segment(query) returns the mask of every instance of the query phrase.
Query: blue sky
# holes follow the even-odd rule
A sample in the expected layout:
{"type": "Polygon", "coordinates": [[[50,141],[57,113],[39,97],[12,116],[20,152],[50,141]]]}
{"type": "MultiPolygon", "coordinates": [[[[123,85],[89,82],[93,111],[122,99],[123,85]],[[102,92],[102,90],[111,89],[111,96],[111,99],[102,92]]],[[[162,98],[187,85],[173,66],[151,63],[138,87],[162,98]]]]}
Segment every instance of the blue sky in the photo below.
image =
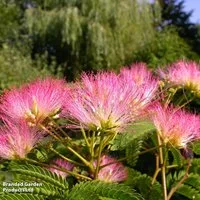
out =
{"type": "Polygon", "coordinates": [[[188,11],[193,10],[193,13],[191,17],[191,21],[195,23],[200,23],[200,0],[185,0],[185,10],[188,11]]]}
{"type": "MultiPolygon", "coordinates": [[[[184,2],[185,11],[189,11],[193,10],[193,13],[190,19],[191,21],[191,22],[195,23],[199,23],[200,25],[200,0],[184,0],[185,4],[184,2]]],[[[147,1],[153,2],[156,0],[149,0],[147,1]]]]}

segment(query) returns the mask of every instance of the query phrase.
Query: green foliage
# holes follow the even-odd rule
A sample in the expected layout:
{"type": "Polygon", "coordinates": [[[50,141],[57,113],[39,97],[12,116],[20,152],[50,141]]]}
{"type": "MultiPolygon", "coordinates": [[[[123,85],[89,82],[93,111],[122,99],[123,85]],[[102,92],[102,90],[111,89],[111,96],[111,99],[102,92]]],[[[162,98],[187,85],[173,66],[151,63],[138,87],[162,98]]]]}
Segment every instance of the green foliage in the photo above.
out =
{"type": "Polygon", "coordinates": [[[178,190],[177,193],[190,199],[200,199],[200,176],[196,174],[190,174],[188,178],[181,186],[178,190]]]}
{"type": "Polygon", "coordinates": [[[147,44],[152,42],[151,41],[155,31],[152,24],[155,20],[151,5],[145,1],[139,3],[135,0],[117,0],[113,2],[112,0],[96,0],[76,1],[56,1],[54,4],[53,1],[45,1],[45,3],[36,3],[37,6],[30,9],[26,9],[25,18],[25,23],[29,33],[33,39],[33,53],[40,53],[47,49],[49,56],[55,56],[58,64],[62,64],[69,79],[74,77],[82,70],[117,69],[131,59],[134,52],[147,44]]]}
{"type": "Polygon", "coordinates": [[[71,200],[97,200],[102,199],[106,200],[110,199],[117,200],[141,200],[143,199],[142,196],[141,196],[129,187],[125,185],[121,184],[116,184],[103,182],[97,181],[93,181],[89,182],[84,182],[77,184],[74,186],[69,194],[68,199],[71,200]]]}
{"type": "Polygon", "coordinates": [[[126,148],[126,154],[127,162],[130,166],[134,167],[136,165],[138,157],[139,157],[139,153],[141,149],[143,144],[143,140],[139,139],[136,139],[132,141],[126,148]]]}
{"type": "Polygon", "coordinates": [[[194,188],[199,191],[199,196],[200,194],[200,176],[198,174],[194,174],[190,173],[189,178],[188,176],[187,180],[183,183],[191,186],[194,188]]]}
{"type": "Polygon", "coordinates": [[[146,121],[140,121],[136,122],[131,125],[122,133],[116,136],[116,138],[110,143],[112,143],[111,150],[114,151],[121,150],[119,151],[125,150],[125,154],[127,159],[127,163],[133,167],[136,165],[139,155],[139,153],[143,146],[143,141],[150,135],[148,134],[155,130],[155,128],[151,121],[144,120],[146,121]]]}
{"type": "Polygon", "coordinates": [[[119,150],[123,150],[128,146],[130,145],[132,141],[138,138],[142,138],[148,135],[148,133],[154,130],[155,128],[152,122],[150,121],[144,120],[146,121],[140,121],[136,122],[131,125],[122,133],[117,135],[114,141],[112,141],[111,151],[112,150],[114,151],[119,150]]]}
{"type": "MultiPolygon", "coordinates": [[[[88,0],[84,1],[76,0],[31,0],[29,1],[17,0],[7,1],[0,3],[0,18],[3,19],[0,28],[0,38],[2,44],[6,44],[26,50],[27,43],[30,48],[26,56],[22,60],[26,59],[28,63],[24,63],[26,67],[21,63],[26,73],[31,74],[33,70],[36,74],[61,73],[65,75],[67,79],[72,80],[79,75],[81,71],[95,71],[103,69],[111,69],[118,70],[122,66],[137,61],[147,62],[151,67],[155,67],[167,64],[182,58],[194,59],[198,60],[199,56],[192,51],[190,43],[186,43],[178,34],[176,29],[167,28],[163,30],[159,25],[161,20],[161,10],[160,6],[157,2],[151,5],[148,1],[126,0],[116,0],[113,4],[113,0],[88,0]],[[45,53],[47,57],[39,66],[35,62],[38,60],[36,55],[43,56],[45,53]],[[45,66],[53,64],[53,68],[45,66]],[[32,63],[30,68],[28,62],[32,63]]],[[[5,82],[2,87],[9,87],[12,83],[23,82],[21,79],[28,80],[31,76],[27,74],[27,77],[17,76],[19,79],[13,77],[9,69],[14,64],[10,62],[8,72],[4,70],[5,76],[12,76],[13,82],[4,78],[5,82]]],[[[19,73],[21,68],[18,67],[16,71],[19,73]]],[[[192,46],[200,46],[192,44],[192,46]]]]}
{"type": "Polygon", "coordinates": [[[183,184],[178,190],[177,193],[182,195],[183,196],[187,197],[189,199],[200,199],[200,192],[196,190],[190,186],[186,185],[183,184]]]}
{"type": "Polygon", "coordinates": [[[185,173],[184,169],[180,169],[182,170],[177,170],[174,172],[168,173],[167,178],[166,176],[167,182],[167,188],[169,189],[171,188],[179,182],[185,174],[185,173]]]}
{"type": "MultiPolygon", "coordinates": [[[[175,196],[178,194],[182,196],[186,197],[190,199],[199,199],[200,197],[200,177],[198,174],[190,173],[188,176],[188,177],[181,185],[176,192],[175,196]]],[[[174,187],[185,175],[185,171],[183,170],[179,171],[176,171],[173,175],[172,173],[167,176],[168,186],[170,188],[174,187]]]]}
{"type": "Polygon", "coordinates": [[[196,158],[192,159],[192,166],[190,168],[190,172],[192,172],[196,174],[199,174],[200,176],[200,158],[196,158]]]}
{"type": "Polygon", "coordinates": [[[51,71],[47,69],[43,60],[38,58],[36,61],[33,61],[29,55],[25,54],[17,49],[18,48],[13,48],[7,45],[4,45],[2,49],[0,49],[0,72],[1,70],[0,77],[0,87],[1,91],[3,89],[21,85],[21,84],[26,82],[37,78],[38,77],[44,77],[52,74],[52,72],[51,71]]]}
{"type": "Polygon", "coordinates": [[[138,192],[142,194],[145,199],[146,200],[162,200],[162,188],[159,182],[156,181],[153,185],[151,184],[152,180],[152,178],[146,174],[141,174],[140,172],[133,169],[129,168],[129,173],[128,180],[124,183],[132,187],[138,191],[138,192]]]}
{"type": "Polygon", "coordinates": [[[54,173],[53,173],[46,169],[39,166],[37,166],[29,164],[23,164],[25,165],[19,164],[21,165],[13,165],[11,169],[12,172],[14,172],[18,174],[23,174],[23,176],[27,176],[27,177],[30,181],[31,179],[35,180],[35,179],[43,181],[49,183],[53,184],[54,186],[59,188],[66,189],[68,186],[67,182],[63,179],[61,178],[63,177],[58,176],[54,173]]]}
{"type": "Polygon", "coordinates": [[[191,22],[190,18],[192,14],[193,11],[186,11],[185,6],[185,0],[159,0],[161,3],[161,15],[162,13],[161,27],[167,27],[171,26],[175,27],[178,33],[184,40],[186,42],[190,45],[191,49],[199,55],[200,51],[199,47],[200,37],[198,29],[198,24],[195,24],[191,22]]]}
{"type": "Polygon", "coordinates": [[[49,160],[49,156],[48,153],[50,153],[44,150],[46,149],[35,149],[35,151],[34,151],[36,159],[41,162],[46,162],[49,160]]]}
{"type": "Polygon", "coordinates": [[[18,35],[20,24],[19,25],[20,19],[20,11],[18,7],[14,4],[7,4],[7,5],[1,1],[0,2],[0,17],[1,21],[0,26],[0,43],[9,41],[7,40],[11,40],[15,39],[18,35]]]}
{"type": "MultiPolygon", "coordinates": [[[[179,1],[175,0],[169,0],[171,1],[165,0],[161,0],[162,10],[162,20],[163,26],[170,25],[168,24],[177,26],[180,28],[185,30],[185,31],[189,29],[191,25],[190,18],[192,14],[191,10],[190,12],[185,11],[184,6],[184,0],[179,1]]],[[[180,30],[178,31],[182,31],[184,30],[180,30]]]]}
{"type": "Polygon", "coordinates": [[[67,181],[60,176],[58,176],[54,173],[53,173],[46,169],[39,166],[37,166],[29,164],[16,164],[16,163],[11,165],[11,169],[10,171],[14,173],[16,176],[16,180],[18,181],[22,181],[26,180],[28,182],[33,182],[33,181],[38,183],[42,185],[41,186],[35,187],[33,192],[34,194],[43,195],[47,197],[56,198],[64,198],[65,196],[68,192],[68,185],[67,181]]]}
{"type": "Polygon", "coordinates": [[[198,60],[199,56],[191,50],[191,48],[177,33],[175,29],[168,29],[161,31],[156,33],[156,34],[152,41],[138,51],[133,55],[135,61],[140,61],[148,63],[149,66],[153,68],[159,67],[176,61],[180,59],[189,59],[198,60]]]}
{"type": "Polygon", "coordinates": [[[21,193],[23,194],[13,193],[15,194],[9,193],[5,193],[7,194],[0,195],[1,200],[43,200],[47,199],[45,197],[41,195],[31,194],[27,194],[23,193],[25,194],[21,193]]]}
{"type": "Polygon", "coordinates": [[[180,168],[183,164],[183,156],[181,154],[180,150],[176,148],[172,147],[170,148],[170,152],[171,152],[173,157],[173,161],[172,164],[174,165],[178,165],[180,168]]]}
{"type": "Polygon", "coordinates": [[[195,154],[200,155],[200,142],[198,141],[192,144],[192,149],[195,154]]]}

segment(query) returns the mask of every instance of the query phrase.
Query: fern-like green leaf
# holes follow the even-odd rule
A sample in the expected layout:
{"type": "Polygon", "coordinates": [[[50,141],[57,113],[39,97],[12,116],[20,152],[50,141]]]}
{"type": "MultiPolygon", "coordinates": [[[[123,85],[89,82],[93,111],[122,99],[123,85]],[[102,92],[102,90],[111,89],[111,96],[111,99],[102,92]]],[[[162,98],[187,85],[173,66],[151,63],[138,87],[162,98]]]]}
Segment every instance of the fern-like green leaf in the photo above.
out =
{"type": "Polygon", "coordinates": [[[148,121],[138,121],[140,122],[136,122],[129,126],[124,132],[124,133],[117,135],[114,141],[112,141],[112,145],[111,150],[115,151],[116,150],[122,150],[126,148],[132,141],[138,138],[140,138],[146,135],[150,132],[154,130],[155,128],[152,122],[148,121]]]}
{"type": "Polygon", "coordinates": [[[173,158],[173,164],[175,165],[182,166],[183,164],[183,157],[180,152],[180,150],[173,147],[171,147],[170,150],[172,154],[173,158]]]}
{"type": "Polygon", "coordinates": [[[171,188],[175,186],[183,177],[185,174],[185,169],[180,169],[182,170],[177,170],[173,173],[169,173],[166,178],[167,180],[167,188],[171,188]]]}
{"type": "Polygon", "coordinates": [[[43,182],[41,187],[34,187],[34,193],[40,194],[50,197],[61,197],[65,196],[66,193],[67,195],[68,190],[58,189],[57,187],[53,187],[55,186],[48,183],[43,182]]]}
{"type": "Polygon", "coordinates": [[[130,168],[128,168],[128,180],[124,183],[135,189],[146,199],[144,200],[163,200],[162,187],[159,182],[155,181],[155,182],[152,186],[152,178],[146,174],[141,174],[140,172],[130,168]]]}
{"type": "Polygon", "coordinates": [[[6,194],[1,194],[0,197],[1,200],[45,200],[46,198],[44,196],[40,195],[33,194],[29,194],[21,193],[23,194],[17,193],[4,193],[6,194]]]}
{"type": "Polygon", "coordinates": [[[126,148],[126,153],[127,163],[133,167],[136,165],[138,157],[139,157],[139,153],[141,149],[143,144],[143,140],[141,139],[136,139],[132,141],[126,148]]]}
{"type": "Polygon", "coordinates": [[[194,188],[199,191],[199,195],[200,193],[200,176],[197,174],[191,174],[193,173],[189,174],[189,176],[184,183],[186,185],[192,186],[194,188]]]}
{"type": "Polygon", "coordinates": [[[190,168],[190,172],[197,174],[199,174],[200,176],[200,158],[195,158],[193,159],[192,160],[192,164],[190,168]]]}
{"type": "Polygon", "coordinates": [[[200,198],[200,192],[194,188],[188,185],[183,184],[177,191],[177,193],[182,195],[192,200],[194,199],[199,200],[200,198]]]}
{"type": "Polygon", "coordinates": [[[22,174],[22,175],[27,177],[28,180],[40,180],[40,181],[52,184],[55,187],[57,187],[64,190],[68,188],[68,184],[67,184],[66,180],[65,180],[61,177],[56,175],[56,174],[51,172],[47,169],[43,168],[39,166],[37,166],[30,164],[23,164],[17,165],[17,164],[12,166],[11,171],[16,173],[18,174],[22,174]]]}
{"type": "Polygon", "coordinates": [[[46,197],[53,197],[55,199],[56,197],[60,198],[65,196],[65,193],[68,191],[59,190],[59,189],[54,187],[53,185],[45,183],[46,182],[41,182],[41,185],[37,186],[31,186],[31,185],[33,182],[28,182],[23,179],[21,176],[22,179],[16,182],[22,183],[27,185],[22,186],[14,186],[10,187],[8,186],[4,186],[0,185],[0,196],[3,195],[10,193],[12,192],[4,190],[5,189],[13,189],[13,188],[18,191],[18,193],[30,192],[37,195],[42,195],[46,197]],[[30,185],[29,187],[28,185],[30,183],[30,185]]]}
{"type": "Polygon", "coordinates": [[[193,152],[198,155],[200,155],[200,142],[198,141],[194,143],[193,142],[192,148],[193,152]]]}
{"type": "Polygon", "coordinates": [[[101,199],[108,200],[141,200],[144,198],[139,194],[137,193],[129,187],[123,184],[112,183],[108,183],[99,181],[92,181],[88,182],[83,182],[74,186],[69,194],[68,199],[71,200],[97,200],[101,199]]]}
{"type": "MultiPolygon", "coordinates": [[[[200,199],[200,176],[197,174],[190,173],[188,177],[181,186],[176,192],[176,193],[181,195],[190,199],[200,199]]],[[[170,189],[171,188],[177,185],[177,184],[182,178],[185,174],[185,170],[180,170],[182,171],[176,172],[172,177],[172,174],[168,175],[168,182],[170,182],[170,180],[173,184],[170,185],[170,189]],[[169,176],[171,176],[170,178],[169,180],[169,176]]]]}
{"type": "Polygon", "coordinates": [[[41,184],[41,186],[35,187],[33,187],[33,193],[36,194],[43,195],[52,199],[60,198],[61,199],[65,198],[68,193],[68,184],[65,179],[61,178],[63,177],[58,176],[54,173],[50,172],[50,171],[39,166],[37,166],[29,164],[21,164],[19,165],[16,164],[12,165],[11,171],[17,174],[17,180],[22,182],[26,181],[27,182],[37,182],[41,184]]]}
{"type": "Polygon", "coordinates": [[[39,162],[44,162],[48,161],[49,158],[48,153],[48,152],[43,149],[35,149],[35,151],[34,152],[36,157],[39,162]]]}

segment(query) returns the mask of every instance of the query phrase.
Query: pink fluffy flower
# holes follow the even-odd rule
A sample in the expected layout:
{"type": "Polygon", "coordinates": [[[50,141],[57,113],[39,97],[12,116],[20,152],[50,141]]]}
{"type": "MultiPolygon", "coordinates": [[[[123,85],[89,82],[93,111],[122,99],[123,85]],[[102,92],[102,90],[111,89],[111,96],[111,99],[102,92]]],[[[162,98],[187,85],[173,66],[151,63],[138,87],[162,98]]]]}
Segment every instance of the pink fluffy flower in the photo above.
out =
{"type": "Polygon", "coordinates": [[[194,114],[188,113],[182,110],[179,110],[172,107],[168,107],[166,108],[162,106],[159,104],[155,105],[152,112],[154,114],[152,115],[155,126],[162,139],[165,144],[169,144],[179,148],[186,148],[187,144],[191,142],[200,138],[200,117],[194,114]]]}
{"type": "MultiPolygon", "coordinates": [[[[89,75],[83,74],[81,81],[77,85],[71,92],[71,96],[66,100],[65,107],[65,113],[77,122],[84,128],[91,130],[103,132],[121,132],[128,124],[136,119],[136,114],[138,111],[139,104],[142,104],[141,101],[146,101],[145,97],[142,90],[134,85],[125,82],[123,78],[113,73],[99,73],[96,75],[89,75]]],[[[146,104],[146,102],[143,103],[146,104]]]]}
{"type": "MultiPolygon", "coordinates": [[[[66,161],[67,160],[61,159],[56,159],[52,161],[53,166],[58,167],[60,167],[69,171],[72,171],[74,167],[75,166],[71,163],[66,161]]],[[[48,169],[51,170],[49,171],[56,173],[57,175],[62,177],[65,178],[68,176],[69,176],[69,174],[63,171],[61,171],[52,167],[48,169]]]]}
{"type": "MultiPolygon", "coordinates": [[[[128,176],[128,173],[126,168],[119,162],[115,159],[109,156],[105,155],[104,154],[101,158],[100,162],[100,166],[108,165],[100,169],[98,175],[98,179],[107,182],[121,182],[126,180],[128,176]]],[[[97,162],[95,160],[94,164],[95,168],[97,162]]]]}
{"type": "Polygon", "coordinates": [[[57,118],[62,107],[64,98],[65,98],[66,89],[64,88],[64,84],[65,84],[63,80],[57,80],[49,78],[48,79],[35,81],[20,88],[9,91],[4,94],[1,99],[0,111],[3,118],[7,118],[14,121],[24,119],[30,124],[28,125],[34,126],[35,124],[44,122],[48,117],[52,117],[57,118]]]}
{"type": "Polygon", "coordinates": [[[18,125],[10,124],[9,123],[1,128],[0,131],[0,157],[4,159],[8,159],[10,160],[17,159],[21,159],[25,158],[28,153],[30,152],[43,136],[44,135],[40,132],[36,131],[36,129],[28,127],[26,123],[21,121],[18,125]]]}
{"type": "Polygon", "coordinates": [[[198,95],[200,95],[200,65],[194,62],[179,61],[171,65],[166,71],[160,70],[160,73],[161,77],[167,80],[173,84],[177,86],[182,86],[191,90],[197,94],[198,95]]]}
{"type": "Polygon", "coordinates": [[[157,92],[158,81],[152,74],[150,70],[148,70],[147,66],[143,63],[139,63],[137,64],[133,64],[129,67],[131,68],[126,67],[122,68],[120,72],[120,76],[124,83],[124,84],[129,85],[131,86],[134,91],[138,90],[139,91],[137,96],[135,97],[133,106],[134,110],[135,113],[140,114],[149,104],[155,96],[156,90],[157,92]]]}

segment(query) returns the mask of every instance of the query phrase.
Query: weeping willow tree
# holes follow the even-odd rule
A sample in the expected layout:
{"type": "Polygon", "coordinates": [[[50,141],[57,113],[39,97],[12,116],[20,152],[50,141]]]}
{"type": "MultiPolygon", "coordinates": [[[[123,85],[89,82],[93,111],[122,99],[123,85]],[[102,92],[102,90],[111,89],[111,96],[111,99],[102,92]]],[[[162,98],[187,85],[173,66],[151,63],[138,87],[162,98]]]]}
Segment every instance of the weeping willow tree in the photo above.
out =
{"type": "Polygon", "coordinates": [[[23,83],[34,79],[37,77],[43,77],[48,76],[53,74],[54,67],[53,62],[47,66],[47,57],[44,53],[39,56],[35,54],[35,59],[32,59],[31,54],[32,50],[29,47],[29,36],[25,33],[25,29],[23,23],[24,22],[23,17],[22,2],[18,2],[13,0],[0,0],[0,20],[1,18],[0,25],[0,94],[3,89],[7,89],[11,87],[16,87],[23,83]]]}
{"type": "Polygon", "coordinates": [[[154,23],[155,25],[155,19],[159,20],[159,8],[153,9],[151,5],[145,1],[127,0],[47,0],[41,1],[37,1],[27,1],[25,5],[26,9],[25,16],[25,21],[26,27],[33,41],[33,54],[48,52],[50,63],[52,56],[56,58],[57,63],[63,66],[64,73],[68,79],[72,79],[78,75],[81,70],[113,69],[117,70],[121,66],[130,62],[134,52],[150,43],[155,33],[154,23]]]}

